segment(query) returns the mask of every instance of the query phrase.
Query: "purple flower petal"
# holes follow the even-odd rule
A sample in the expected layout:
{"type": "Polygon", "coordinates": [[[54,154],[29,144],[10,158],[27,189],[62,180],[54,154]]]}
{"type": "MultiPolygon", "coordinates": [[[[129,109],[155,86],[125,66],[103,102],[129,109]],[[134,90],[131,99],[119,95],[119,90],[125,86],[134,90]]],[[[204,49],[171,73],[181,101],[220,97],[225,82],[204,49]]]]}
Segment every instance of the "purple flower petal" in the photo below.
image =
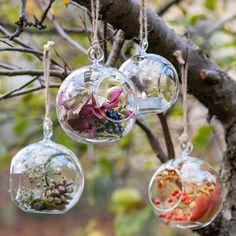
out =
{"type": "Polygon", "coordinates": [[[121,88],[117,86],[114,87],[109,89],[108,92],[108,99],[110,103],[117,102],[118,102],[118,99],[122,92],[123,92],[122,88],[121,88]]]}

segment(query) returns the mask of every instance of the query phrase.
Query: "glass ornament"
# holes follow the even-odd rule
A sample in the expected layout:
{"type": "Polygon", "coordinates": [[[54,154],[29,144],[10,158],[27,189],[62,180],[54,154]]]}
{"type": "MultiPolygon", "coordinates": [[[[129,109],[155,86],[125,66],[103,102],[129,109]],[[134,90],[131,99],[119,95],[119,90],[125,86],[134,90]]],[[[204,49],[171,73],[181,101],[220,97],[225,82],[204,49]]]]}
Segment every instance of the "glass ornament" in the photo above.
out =
{"type": "Polygon", "coordinates": [[[12,160],[10,171],[10,192],[12,200],[16,203],[19,208],[26,212],[37,213],[59,214],[67,211],[73,207],[78,201],[82,193],[84,184],[84,175],[79,161],[75,154],[65,147],[47,139],[41,141],[27,146],[17,153],[12,160]]]}
{"type": "Polygon", "coordinates": [[[82,67],[76,70],[69,75],[62,84],[58,92],[56,104],[58,120],[66,133],[74,140],[84,143],[104,143],[116,141],[129,132],[135,123],[138,106],[137,101],[137,95],[134,87],[131,81],[128,80],[125,75],[115,68],[109,67],[99,64],[103,57],[102,50],[96,55],[92,48],[88,53],[90,61],[94,62],[90,65],[82,67]]]}
{"type": "Polygon", "coordinates": [[[177,99],[179,91],[179,83],[178,76],[176,70],[172,64],[168,60],[163,57],[159,55],[147,53],[145,52],[147,48],[147,43],[142,45],[141,44],[140,54],[132,57],[126,61],[121,65],[120,70],[122,72],[133,82],[138,94],[139,109],[138,112],[139,114],[152,113],[160,113],[165,111],[173,105],[177,99]]]}
{"type": "Polygon", "coordinates": [[[183,228],[198,228],[205,227],[213,221],[221,209],[222,199],[222,191],[219,177],[214,169],[206,162],[197,158],[184,155],[183,158],[171,160],[161,165],[159,169],[155,173],[152,178],[149,185],[149,199],[152,206],[158,217],[167,224],[174,227],[183,228]]]}

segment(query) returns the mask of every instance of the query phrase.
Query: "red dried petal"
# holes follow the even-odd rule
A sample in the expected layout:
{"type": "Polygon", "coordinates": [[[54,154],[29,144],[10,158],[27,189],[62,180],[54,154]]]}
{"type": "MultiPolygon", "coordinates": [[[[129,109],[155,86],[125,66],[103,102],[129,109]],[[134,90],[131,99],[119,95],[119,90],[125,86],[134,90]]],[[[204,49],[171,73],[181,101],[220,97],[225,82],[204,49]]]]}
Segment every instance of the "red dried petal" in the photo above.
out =
{"type": "Polygon", "coordinates": [[[194,209],[192,213],[192,215],[190,219],[192,221],[196,221],[202,218],[207,211],[211,205],[210,201],[210,197],[206,195],[201,195],[203,196],[200,196],[196,203],[196,207],[194,209]]]}
{"type": "Polygon", "coordinates": [[[203,195],[199,198],[193,211],[192,215],[190,219],[193,221],[195,221],[201,219],[207,212],[210,208],[209,216],[212,214],[214,214],[215,210],[220,207],[221,199],[221,187],[219,186],[217,186],[210,196],[204,195],[203,195]]]}

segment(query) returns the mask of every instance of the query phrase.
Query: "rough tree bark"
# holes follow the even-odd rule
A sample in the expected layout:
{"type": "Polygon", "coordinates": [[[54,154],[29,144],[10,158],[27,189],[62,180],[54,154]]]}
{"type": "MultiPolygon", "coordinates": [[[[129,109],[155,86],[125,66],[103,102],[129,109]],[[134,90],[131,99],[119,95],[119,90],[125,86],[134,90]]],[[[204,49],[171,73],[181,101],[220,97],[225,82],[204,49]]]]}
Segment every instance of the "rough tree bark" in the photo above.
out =
{"type": "MultiPolygon", "coordinates": [[[[236,170],[235,172],[236,164],[235,158],[236,154],[236,83],[226,73],[213,62],[199,49],[191,42],[177,34],[173,29],[169,28],[161,18],[152,10],[148,8],[149,40],[149,51],[155,53],[162,55],[172,62],[179,72],[178,64],[173,54],[177,50],[182,50],[184,53],[188,47],[188,56],[189,72],[188,76],[189,92],[208,108],[210,116],[216,116],[222,123],[225,129],[227,148],[222,165],[222,169],[221,173],[224,187],[225,195],[222,214],[217,218],[215,222],[208,227],[198,232],[200,234],[206,236],[231,236],[236,235],[236,170]]],[[[139,30],[138,20],[139,10],[138,0],[101,0],[101,12],[102,19],[111,24],[115,29],[122,29],[125,33],[125,39],[135,38],[137,41],[139,30]]],[[[90,0],[73,0],[84,6],[89,8],[90,0]]]]}

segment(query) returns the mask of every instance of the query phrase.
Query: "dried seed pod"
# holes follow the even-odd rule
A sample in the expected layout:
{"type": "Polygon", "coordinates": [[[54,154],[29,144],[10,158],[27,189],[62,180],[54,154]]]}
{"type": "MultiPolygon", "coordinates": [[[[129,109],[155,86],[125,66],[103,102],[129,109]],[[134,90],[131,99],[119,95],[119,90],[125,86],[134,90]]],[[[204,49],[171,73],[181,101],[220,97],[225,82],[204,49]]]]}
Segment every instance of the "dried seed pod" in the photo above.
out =
{"type": "Polygon", "coordinates": [[[66,191],[65,187],[64,187],[60,185],[59,184],[58,189],[59,193],[61,194],[65,192],[66,191]]]}
{"type": "Polygon", "coordinates": [[[68,193],[72,193],[73,192],[73,188],[69,187],[70,188],[66,188],[66,192],[68,193]]]}
{"type": "Polygon", "coordinates": [[[72,185],[73,183],[73,181],[66,181],[65,186],[66,188],[72,185]]]}

